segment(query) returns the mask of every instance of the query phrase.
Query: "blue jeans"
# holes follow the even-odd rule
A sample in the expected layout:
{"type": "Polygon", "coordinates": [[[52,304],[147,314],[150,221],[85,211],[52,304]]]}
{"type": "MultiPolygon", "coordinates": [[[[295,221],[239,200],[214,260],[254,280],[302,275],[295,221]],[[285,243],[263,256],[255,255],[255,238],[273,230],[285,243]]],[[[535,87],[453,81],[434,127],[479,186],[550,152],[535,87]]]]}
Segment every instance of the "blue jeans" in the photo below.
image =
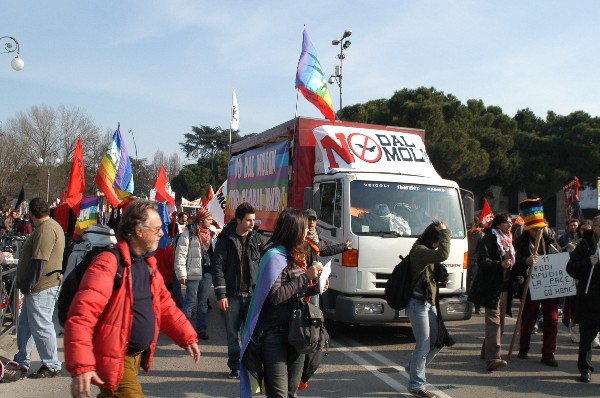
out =
{"type": "Polygon", "coordinates": [[[198,333],[207,331],[207,314],[208,308],[207,301],[212,282],[212,274],[209,272],[205,272],[202,280],[188,280],[186,286],[186,294],[183,312],[190,321],[195,308],[196,310],[196,330],[198,333]]]}
{"type": "Polygon", "coordinates": [[[184,299],[182,295],[181,286],[181,285],[175,274],[171,290],[172,296],[176,304],[176,305],[179,309],[183,309],[184,303],[184,299]]]}
{"type": "Polygon", "coordinates": [[[53,320],[53,314],[59,290],[58,286],[41,291],[40,293],[24,294],[22,309],[19,318],[19,322],[17,332],[17,343],[18,351],[13,360],[17,362],[22,366],[30,367],[31,357],[31,352],[35,342],[42,364],[53,370],[60,370],[62,363],[58,360],[56,335],[53,320]]]}
{"type": "Polygon", "coordinates": [[[300,355],[293,347],[288,344],[288,331],[287,326],[270,329],[264,332],[261,344],[261,357],[264,369],[265,388],[267,397],[295,397],[296,392],[300,381],[304,364],[305,355],[300,355]]]}
{"type": "Polygon", "coordinates": [[[406,309],[406,313],[411,323],[414,336],[416,341],[416,345],[409,359],[408,367],[409,371],[409,382],[408,387],[409,391],[417,391],[425,388],[426,381],[425,368],[434,358],[441,348],[435,348],[435,343],[438,332],[438,324],[436,308],[423,299],[415,298],[411,298],[406,309]]]}
{"type": "Polygon", "coordinates": [[[240,366],[241,331],[246,318],[249,305],[252,296],[248,293],[235,296],[227,296],[229,306],[227,311],[224,312],[224,316],[227,335],[228,349],[228,360],[227,365],[230,370],[239,370],[240,366]]]}

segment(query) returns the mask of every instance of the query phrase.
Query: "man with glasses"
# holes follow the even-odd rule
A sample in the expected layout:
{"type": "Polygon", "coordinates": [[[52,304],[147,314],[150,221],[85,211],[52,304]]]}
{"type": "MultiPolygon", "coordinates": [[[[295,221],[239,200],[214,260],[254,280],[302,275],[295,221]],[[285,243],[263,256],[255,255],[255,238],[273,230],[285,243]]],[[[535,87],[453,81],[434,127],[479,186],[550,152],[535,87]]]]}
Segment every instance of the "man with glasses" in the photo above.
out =
{"type": "Polygon", "coordinates": [[[148,200],[138,199],[130,204],[123,215],[117,231],[118,242],[115,246],[119,253],[120,261],[112,251],[104,251],[97,256],[84,274],[77,292],[71,304],[64,332],[65,363],[73,378],[71,384],[71,397],[90,397],[90,382],[101,387],[99,397],[144,397],[137,375],[141,366],[148,372],[153,357],[159,332],[162,331],[190,354],[196,363],[201,355],[197,345],[197,334],[185,316],[176,306],[157,269],[154,253],[163,234],[162,223],[156,203],[148,200]],[[115,290],[114,283],[118,267],[117,260],[123,265],[122,285],[115,290]]]}
{"type": "Polygon", "coordinates": [[[600,216],[595,216],[592,221],[592,230],[584,232],[581,242],[570,254],[570,259],[566,266],[567,273],[577,281],[577,293],[573,310],[573,317],[579,325],[580,339],[577,365],[580,373],[579,381],[587,383],[591,382],[591,375],[593,368],[591,364],[592,352],[592,343],[600,330],[600,272],[597,268],[598,262],[598,250],[600,238],[600,216]]]}

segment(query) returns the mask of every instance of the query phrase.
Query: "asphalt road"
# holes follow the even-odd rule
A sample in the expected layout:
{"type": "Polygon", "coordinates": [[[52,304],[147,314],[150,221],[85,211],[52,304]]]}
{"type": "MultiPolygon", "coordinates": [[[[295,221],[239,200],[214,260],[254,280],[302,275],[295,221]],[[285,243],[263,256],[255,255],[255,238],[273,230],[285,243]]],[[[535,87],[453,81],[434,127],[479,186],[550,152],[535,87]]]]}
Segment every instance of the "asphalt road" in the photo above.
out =
{"type": "MultiPolygon", "coordinates": [[[[561,323],[559,330],[557,358],[560,367],[552,368],[540,363],[541,334],[532,336],[532,347],[528,361],[516,358],[517,346],[507,368],[491,373],[485,370],[484,362],[478,358],[483,336],[483,315],[474,315],[470,321],[450,322],[446,325],[456,341],[456,345],[441,352],[427,370],[429,388],[443,398],[501,397],[600,397],[600,376],[592,375],[592,384],[583,384],[577,381],[578,374],[576,366],[577,346],[570,342],[567,330],[561,323]]],[[[410,396],[406,392],[407,376],[403,367],[414,345],[410,326],[397,326],[370,327],[352,326],[337,327],[325,362],[310,382],[309,388],[299,393],[300,397],[387,397],[410,396]]],[[[165,336],[161,336],[151,373],[147,375],[141,372],[140,377],[146,396],[178,398],[189,397],[239,397],[238,381],[227,379],[225,335],[222,317],[215,308],[209,315],[209,340],[201,342],[202,358],[196,366],[183,350],[171,343],[165,336]]],[[[25,398],[56,397],[69,397],[70,378],[63,369],[63,377],[45,380],[28,379],[10,384],[0,384],[0,396],[25,398]]],[[[12,356],[16,349],[14,335],[0,339],[0,354],[12,356]]],[[[508,319],[503,348],[507,350],[515,320],[508,319]]],[[[596,350],[595,364],[600,362],[600,350],[596,350]]],[[[39,361],[32,365],[33,372],[39,367],[39,361]]],[[[59,357],[63,358],[61,338],[59,357]]],[[[39,359],[34,349],[34,360],[39,359]]]]}

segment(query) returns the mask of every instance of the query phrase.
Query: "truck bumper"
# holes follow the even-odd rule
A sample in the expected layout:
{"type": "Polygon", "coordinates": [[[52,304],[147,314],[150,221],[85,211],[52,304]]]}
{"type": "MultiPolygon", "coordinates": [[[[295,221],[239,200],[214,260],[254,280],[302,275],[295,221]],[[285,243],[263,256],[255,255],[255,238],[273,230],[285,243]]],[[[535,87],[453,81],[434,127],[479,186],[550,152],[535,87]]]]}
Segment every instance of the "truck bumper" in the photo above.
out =
{"type": "MultiPolygon", "coordinates": [[[[385,300],[381,298],[371,298],[337,295],[335,298],[335,307],[333,308],[328,306],[324,309],[325,317],[332,320],[347,323],[377,324],[382,323],[409,322],[404,310],[397,311],[388,306],[385,300]]],[[[446,297],[440,299],[440,309],[443,319],[447,321],[466,320],[470,319],[472,314],[472,304],[466,300],[466,296],[458,297],[446,297]]]]}

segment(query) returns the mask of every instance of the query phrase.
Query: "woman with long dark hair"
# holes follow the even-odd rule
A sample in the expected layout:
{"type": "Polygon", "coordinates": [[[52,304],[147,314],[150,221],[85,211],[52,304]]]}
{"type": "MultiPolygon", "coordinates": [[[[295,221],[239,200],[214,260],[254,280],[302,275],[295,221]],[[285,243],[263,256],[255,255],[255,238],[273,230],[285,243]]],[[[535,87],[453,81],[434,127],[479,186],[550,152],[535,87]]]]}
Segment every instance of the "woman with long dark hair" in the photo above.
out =
{"type": "Polygon", "coordinates": [[[437,344],[439,327],[439,323],[436,305],[438,289],[435,269],[436,265],[444,261],[448,258],[450,247],[450,232],[442,221],[437,221],[428,226],[414,244],[410,253],[411,265],[410,270],[412,286],[415,286],[410,300],[406,309],[406,313],[411,323],[416,344],[408,363],[409,382],[408,387],[409,391],[413,396],[427,398],[436,396],[425,388],[426,383],[425,368],[442,348],[437,344]]]}
{"type": "MultiPolygon", "coordinates": [[[[304,363],[304,355],[298,354],[294,348],[288,344],[288,324],[291,311],[296,301],[318,293],[316,285],[310,282],[317,279],[323,267],[319,264],[306,267],[306,247],[304,241],[308,229],[307,216],[303,211],[295,209],[286,209],[280,213],[273,234],[268,243],[260,262],[257,280],[244,329],[242,350],[243,366],[261,383],[263,378],[267,397],[294,397],[299,384],[304,363]]],[[[251,397],[250,382],[247,372],[243,368],[241,374],[241,397],[251,397]]]]}

